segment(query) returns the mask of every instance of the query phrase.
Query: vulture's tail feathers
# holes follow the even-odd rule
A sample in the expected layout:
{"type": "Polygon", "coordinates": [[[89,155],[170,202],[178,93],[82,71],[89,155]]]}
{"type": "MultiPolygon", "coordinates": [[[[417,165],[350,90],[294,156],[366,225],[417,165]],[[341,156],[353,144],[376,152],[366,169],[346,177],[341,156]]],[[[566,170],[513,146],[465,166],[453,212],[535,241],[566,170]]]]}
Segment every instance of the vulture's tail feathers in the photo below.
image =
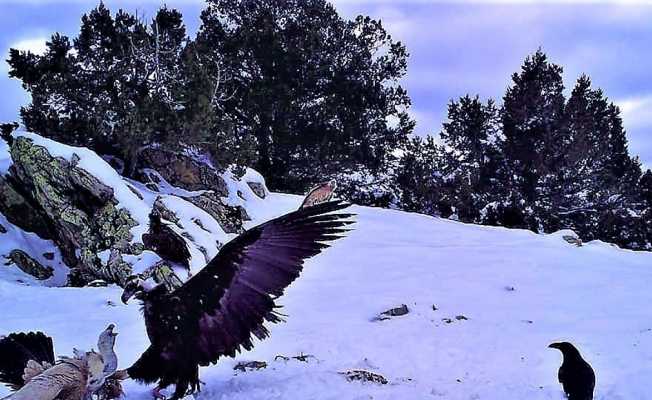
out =
{"type": "Polygon", "coordinates": [[[18,389],[24,385],[23,375],[29,361],[35,361],[40,364],[44,362],[51,365],[54,364],[54,351],[52,339],[41,332],[13,333],[5,337],[0,337],[0,382],[7,384],[13,389],[18,389]]]}

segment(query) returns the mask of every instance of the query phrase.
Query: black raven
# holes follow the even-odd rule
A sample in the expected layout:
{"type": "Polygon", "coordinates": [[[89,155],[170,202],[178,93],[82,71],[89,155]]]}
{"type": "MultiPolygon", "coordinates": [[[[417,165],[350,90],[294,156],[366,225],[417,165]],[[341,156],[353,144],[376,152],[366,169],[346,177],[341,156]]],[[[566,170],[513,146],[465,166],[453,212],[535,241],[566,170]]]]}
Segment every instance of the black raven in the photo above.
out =
{"type": "Polygon", "coordinates": [[[153,393],[159,397],[159,390],[173,384],[177,385],[172,400],[177,400],[199,389],[199,367],[216,363],[221,356],[234,357],[242,348],[249,350],[253,347],[252,335],[262,340],[270,334],[263,324],[266,320],[273,323],[282,321],[274,301],[299,274],[305,260],[318,254],[329,245],[324,243],[337,239],[348,230],[351,214],[333,212],[347,208],[348,204],[341,201],[333,201],[295,211],[252,228],[224,245],[215,258],[181,287],[169,293],[162,285],[150,287],[138,279],[133,279],[126,286],[121,299],[126,303],[133,295],[142,302],[146,328],[151,345],[134,364],[121,374],[146,383],[159,382],[153,393]]]}
{"type": "Polygon", "coordinates": [[[595,375],[591,366],[583,359],[575,346],[568,342],[562,342],[558,343],[552,343],[547,347],[557,349],[561,351],[563,356],[563,361],[558,373],[558,378],[568,399],[571,400],[592,400],[595,384],[595,375]]]}

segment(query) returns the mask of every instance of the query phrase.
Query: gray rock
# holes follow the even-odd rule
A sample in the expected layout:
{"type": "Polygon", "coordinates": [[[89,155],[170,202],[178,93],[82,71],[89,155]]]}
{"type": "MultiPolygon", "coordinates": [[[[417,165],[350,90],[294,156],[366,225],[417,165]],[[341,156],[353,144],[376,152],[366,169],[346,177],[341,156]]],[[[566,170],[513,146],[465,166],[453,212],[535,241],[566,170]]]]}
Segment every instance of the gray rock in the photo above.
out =
{"type": "Polygon", "coordinates": [[[216,169],[205,163],[199,161],[189,156],[156,148],[150,148],[144,150],[141,154],[139,160],[139,165],[143,168],[149,168],[157,171],[163,179],[172,185],[178,187],[191,191],[206,190],[212,190],[216,192],[221,196],[228,196],[228,190],[223,178],[216,169]]]}
{"type": "Polygon", "coordinates": [[[20,269],[24,272],[40,280],[44,280],[53,276],[53,268],[49,266],[44,266],[35,260],[22,250],[12,250],[7,258],[20,269]]]}
{"type": "Polygon", "coordinates": [[[47,222],[43,210],[35,204],[18,190],[19,188],[15,183],[0,176],[0,211],[7,219],[12,224],[28,232],[35,233],[41,237],[47,239],[52,238],[52,228],[47,222]]]}
{"type": "Polygon", "coordinates": [[[388,320],[386,319],[391,319],[392,317],[403,316],[409,313],[409,309],[408,309],[407,305],[403,304],[401,306],[387,310],[379,314],[374,320],[379,321],[388,320]]]}
{"type": "Polygon", "coordinates": [[[581,238],[575,236],[567,235],[562,236],[562,237],[565,241],[578,247],[581,247],[583,244],[581,238]]]}
{"type": "Polygon", "coordinates": [[[156,283],[163,284],[167,289],[170,292],[176,289],[181,286],[183,282],[177,275],[169,264],[165,261],[161,261],[156,264],[147,270],[141,275],[141,279],[146,279],[152,277],[156,283]]]}
{"type": "MultiPolygon", "coordinates": [[[[113,190],[86,171],[76,166],[75,157],[69,162],[65,159],[51,156],[44,147],[33,144],[29,138],[17,137],[9,150],[13,160],[13,165],[10,170],[11,180],[20,184],[23,189],[23,197],[29,197],[28,204],[37,204],[50,232],[56,233],[43,237],[51,237],[61,250],[64,262],[73,268],[71,283],[81,285],[96,279],[103,279],[111,283],[125,283],[130,271],[126,264],[103,265],[97,255],[100,251],[116,249],[123,251],[128,250],[131,239],[130,229],[137,224],[126,210],[117,208],[113,190]]],[[[16,211],[9,211],[6,215],[16,215],[16,211]]]]}
{"type": "Polygon", "coordinates": [[[388,384],[388,380],[383,376],[377,373],[372,372],[365,370],[361,370],[358,369],[354,370],[349,370],[342,372],[338,373],[345,376],[346,380],[350,382],[354,381],[367,382],[384,385],[388,384]]]}
{"type": "Polygon", "coordinates": [[[238,371],[245,372],[249,370],[257,370],[264,369],[267,367],[267,363],[264,361],[248,361],[244,362],[238,362],[233,368],[233,369],[238,371]]]}
{"type": "Polygon", "coordinates": [[[183,225],[182,225],[180,220],[176,214],[176,213],[168,209],[165,205],[160,195],[155,200],[153,207],[153,211],[157,213],[163,219],[171,222],[178,226],[178,227],[183,229],[183,225]]]}
{"type": "Polygon", "coordinates": [[[256,195],[262,199],[265,199],[266,195],[266,192],[264,187],[261,183],[257,182],[246,182],[247,184],[256,195]]]}
{"type": "MultiPolygon", "coordinates": [[[[83,286],[96,280],[124,285],[133,274],[132,267],[125,255],[140,255],[145,247],[141,238],[133,238],[129,231],[138,224],[125,208],[120,208],[113,189],[79,166],[80,158],[75,155],[68,160],[52,156],[45,147],[33,143],[31,139],[19,136],[11,142],[10,151],[13,162],[8,175],[0,178],[0,211],[10,223],[55,243],[60,250],[63,262],[71,268],[68,280],[70,286],[83,286]],[[109,260],[102,259],[97,255],[109,251],[109,260]]],[[[186,155],[157,149],[148,149],[138,162],[142,173],[152,185],[162,184],[161,178],[173,185],[199,193],[186,199],[212,216],[227,233],[243,233],[242,221],[249,218],[243,207],[228,206],[222,198],[228,195],[228,189],[220,173],[212,166],[186,155]]],[[[164,263],[151,267],[154,279],[165,284],[171,289],[179,286],[182,280],[175,275],[170,265],[164,263]]],[[[193,221],[183,221],[158,197],[152,208],[164,219],[184,229],[183,225],[193,221]]],[[[36,275],[45,276],[52,271],[44,267],[40,269],[21,255],[16,258],[36,275]]],[[[138,189],[128,184],[130,190],[142,199],[142,195],[138,189]]],[[[206,249],[200,249],[207,260],[208,256],[206,249]]],[[[193,241],[192,237],[184,231],[186,239],[193,241]]],[[[54,254],[47,254],[46,259],[54,259],[54,254]]]]}
{"type": "Polygon", "coordinates": [[[250,219],[245,210],[241,207],[233,207],[225,204],[217,194],[213,192],[205,192],[197,196],[187,197],[185,199],[205,211],[215,219],[226,233],[239,233],[243,232],[242,221],[250,219]]]}

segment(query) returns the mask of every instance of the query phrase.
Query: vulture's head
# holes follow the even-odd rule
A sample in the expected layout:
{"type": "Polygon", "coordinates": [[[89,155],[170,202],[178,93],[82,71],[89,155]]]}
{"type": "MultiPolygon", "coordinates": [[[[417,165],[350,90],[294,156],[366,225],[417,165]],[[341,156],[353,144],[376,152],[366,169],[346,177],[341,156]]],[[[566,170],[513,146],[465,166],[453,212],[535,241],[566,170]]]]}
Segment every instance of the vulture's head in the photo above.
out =
{"type": "Polygon", "coordinates": [[[133,297],[139,300],[144,301],[147,297],[147,296],[157,292],[165,288],[165,285],[156,284],[151,278],[144,280],[138,277],[133,277],[128,280],[124,288],[123,293],[121,296],[121,300],[125,305],[133,297]]]}
{"type": "Polygon", "coordinates": [[[572,344],[568,342],[557,342],[549,345],[548,348],[558,349],[562,353],[564,357],[581,357],[579,352],[576,347],[572,344]]]}

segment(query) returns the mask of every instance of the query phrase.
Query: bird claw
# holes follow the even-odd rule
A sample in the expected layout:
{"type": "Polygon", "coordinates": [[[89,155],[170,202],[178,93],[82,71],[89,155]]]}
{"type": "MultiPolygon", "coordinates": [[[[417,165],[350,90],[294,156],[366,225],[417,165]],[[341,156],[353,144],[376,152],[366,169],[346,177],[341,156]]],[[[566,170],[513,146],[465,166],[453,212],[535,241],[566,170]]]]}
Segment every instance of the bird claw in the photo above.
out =
{"type": "Polygon", "coordinates": [[[155,400],[166,400],[166,396],[165,395],[161,393],[161,388],[157,388],[159,387],[156,388],[152,390],[152,395],[155,400]]]}

